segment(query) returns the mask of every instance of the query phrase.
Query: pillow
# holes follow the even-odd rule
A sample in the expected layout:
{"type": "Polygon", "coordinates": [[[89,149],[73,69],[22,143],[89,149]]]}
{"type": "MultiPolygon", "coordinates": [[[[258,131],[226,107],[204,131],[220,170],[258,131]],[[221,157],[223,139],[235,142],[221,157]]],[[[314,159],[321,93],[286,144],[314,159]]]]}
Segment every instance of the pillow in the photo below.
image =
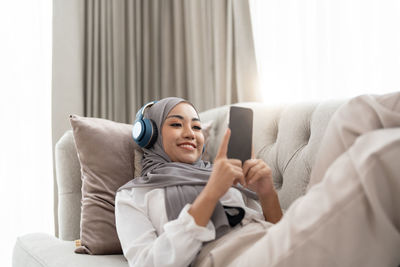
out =
{"type": "Polygon", "coordinates": [[[70,121],[72,128],[79,160],[81,165],[82,187],[80,238],[77,242],[76,253],[95,254],[122,254],[121,246],[116,232],[114,211],[115,197],[116,190],[134,177],[135,153],[134,151],[139,148],[132,139],[131,134],[132,125],[119,123],[103,119],[82,117],[75,115],[70,115],[70,121]]]}
{"type": "Polygon", "coordinates": [[[359,136],[371,131],[382,128],[392,128],[400,126],[400,92],[395,92],[382,95],[361,95],[351,99],[340,107],[332,116],[326,129],[310,176],[310,180],[307,189],[308,190],[314,185],[320,182],[329,166],[344,152],[352,146],[359,136]]]}

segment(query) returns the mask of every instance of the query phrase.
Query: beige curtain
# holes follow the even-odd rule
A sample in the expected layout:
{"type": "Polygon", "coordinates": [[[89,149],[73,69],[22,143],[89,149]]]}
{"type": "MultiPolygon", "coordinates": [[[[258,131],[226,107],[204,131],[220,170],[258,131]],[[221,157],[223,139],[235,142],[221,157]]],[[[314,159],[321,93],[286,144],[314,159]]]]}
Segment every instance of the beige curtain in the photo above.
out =
{"type": "Polygon", "coordinates": [[[85,81],[85,115],[112,119],[123,122],[132,122],[137,109],[148,101],[169,96],[179,96],[190,100],[201,110],[235,102],[254,101],[258,99],[256,84],[257,73],[256,69],[248,1],[240,0],[217,1],[211,0],[200,1],[164,0],[130,1],[88,0],[85,3],[85,81]]]}
{"type": "Polygon", "coordinates": [[[248,0],[117,0],[54,0],[53,47],[53,146],[65,131],[70,129],[68,115],[74,113],[79,115],[105,118],[120,122],[133,123],[136,112],[144,103],[169,96],[176,96],[188,99],[201,111],[226,104],[238,102],[257,101],[262,98],[257,88],[257,73],[248,0]]]}

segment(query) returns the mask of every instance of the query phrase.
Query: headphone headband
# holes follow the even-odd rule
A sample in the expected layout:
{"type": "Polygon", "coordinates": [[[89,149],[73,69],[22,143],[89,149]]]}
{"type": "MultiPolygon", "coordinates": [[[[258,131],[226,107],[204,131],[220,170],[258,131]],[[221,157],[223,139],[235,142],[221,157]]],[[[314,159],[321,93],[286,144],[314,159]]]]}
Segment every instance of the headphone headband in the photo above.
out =
{"type": "Polygon", "coordinates": [[[139,110],[136,115],[136,118],[137,120],[139,115],[141,119],[142,117],[143,119],[145,109],[149,107],[150,107],[156,103],[158,102],[156,101],[153,101],[149,102],[146,104],[140,109],[139,110]]]}

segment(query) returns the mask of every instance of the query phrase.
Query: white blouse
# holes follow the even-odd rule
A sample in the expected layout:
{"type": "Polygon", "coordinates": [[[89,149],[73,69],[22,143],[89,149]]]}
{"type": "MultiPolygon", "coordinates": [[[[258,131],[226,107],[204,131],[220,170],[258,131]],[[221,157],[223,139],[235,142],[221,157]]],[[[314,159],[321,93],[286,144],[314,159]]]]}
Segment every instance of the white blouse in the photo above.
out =
{"type": "MultiPolygon", "coordinates": [[[[205,228],[196,224],[193,217],[187,212],[192,204],[187,204],[180,213],[177,219],[168,222],[164,199],[164,189],[133,188],[122,190],[116,194],[115,211],[117,233],[119,237],[124,255],[128,261],[130,267],[135,266],[187,266],[193,261],[200,250],[203,242],[210,241],[215,239],[215,229],[211,219],[205,228]]],[[[249,198],[244,195],[238,190],[232,187],[227,192],[220,200],[222,205],[235,206],[242,207],[245,211],[245,216],[240,224],[245,225],[253,219],[264,220],[261,206],[257,201],[249,198]]]]}

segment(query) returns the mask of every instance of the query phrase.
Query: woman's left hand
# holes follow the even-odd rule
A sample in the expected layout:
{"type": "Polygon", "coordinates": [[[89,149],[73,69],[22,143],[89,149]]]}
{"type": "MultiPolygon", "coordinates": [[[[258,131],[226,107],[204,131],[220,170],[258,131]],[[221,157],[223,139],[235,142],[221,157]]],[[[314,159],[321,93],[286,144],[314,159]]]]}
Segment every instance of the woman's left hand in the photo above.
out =
{"type": "Polygon", "coordinates": [[[258,196],[268,196],[272,192],[274,192],[273,179],[271,170],[267,164],[263,160],[259,159],[254,159],[254,158],[245,161],[242,168],[246,183],[248,188],[253,191],[257,193],[258,196]]]}

